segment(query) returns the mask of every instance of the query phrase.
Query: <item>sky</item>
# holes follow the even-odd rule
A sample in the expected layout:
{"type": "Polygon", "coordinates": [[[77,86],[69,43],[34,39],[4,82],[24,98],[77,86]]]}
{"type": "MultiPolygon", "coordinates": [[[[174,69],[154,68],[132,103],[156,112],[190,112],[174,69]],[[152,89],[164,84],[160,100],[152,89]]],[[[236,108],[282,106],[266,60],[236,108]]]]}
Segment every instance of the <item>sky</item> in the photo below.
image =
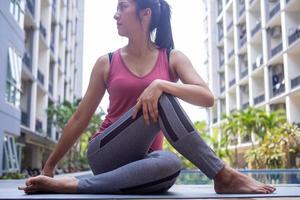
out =
{"type": "MultiPolygon", "coordinates": [[[[118,0],[85,0],[84,21],[84,33],[83,78],[83,95],[86,91],[92,69],[98,57],[113,51],[127,44],[127,39],[118,35],[117,30],[116,23],[113,17],[114,13],[115,13],[118,0]]],[[[175,48],[184,53],[191,61],[194,67],[203,79],[207,81],[206,74],[206,70],[202,64],[203,57],[204,53],[203,48],[203,31],[201,9],[201,5],[199,0],[166,0],[172,8],[172,16],[171,21],[175,48]]],[[[201,120],[206,120],[206,114],[205,109],[180,101],[181,104],[193,122],[201,120]]],[[[108,100],[108,94],[106,94],[100,103],[100,107],[106,111],[109,103],[108,100]]]]}

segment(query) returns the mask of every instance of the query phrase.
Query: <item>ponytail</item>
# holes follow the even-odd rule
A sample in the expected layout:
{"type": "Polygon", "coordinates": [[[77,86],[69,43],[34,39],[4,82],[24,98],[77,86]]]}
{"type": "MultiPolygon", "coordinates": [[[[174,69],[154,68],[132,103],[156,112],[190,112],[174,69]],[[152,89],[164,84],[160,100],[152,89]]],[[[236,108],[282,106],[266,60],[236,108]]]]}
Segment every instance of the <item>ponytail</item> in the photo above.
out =
{"type": "Polygon", "coordinates": [[[152,17],[149,29],[150,33],[152,33],[155,29],[155,44],[161,49],[165,48],[168,49],[172,49],[174,48],[174,44],[171,25],[171,9],[168,3],[164,0],[136,0],[137,6],[137,14],[138,14],[140,10],[148,8],[150,8],[152,12],[152,17]]]}
{"type": "Polygon", "coordinates": [[[161,5],[161,10],[160,19],[156,30],[155,43],[157,45],[161,48],[173,49],[174,47],[174,43],[172,34],[171,23],[170,18],[171,20],[171,10],[169,4],[164,0],[159,0],[161,5]]]}

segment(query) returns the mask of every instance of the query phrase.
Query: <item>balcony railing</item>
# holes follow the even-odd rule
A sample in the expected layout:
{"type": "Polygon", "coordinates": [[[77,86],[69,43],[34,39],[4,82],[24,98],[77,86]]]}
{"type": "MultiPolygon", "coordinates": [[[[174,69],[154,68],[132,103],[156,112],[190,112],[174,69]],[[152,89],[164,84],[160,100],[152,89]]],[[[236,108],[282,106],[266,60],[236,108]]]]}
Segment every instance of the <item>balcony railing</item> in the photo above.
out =
{"type": "Polygon", "coordinates": [[[38,77],[37,77],[39,81],[43,86],[44,84],[44,75],[39,69],[38,71],[38,77]]]}
{"type": "Polygon", "coordinates": [[[300,85],[300,75],[295,78],[291,80],[291,87],[292,89],[295,88],[300,85]]]}
{"type": "Polygon", "coordinates": [[[33,17],[34,16],[34,12],[35,14],[34,9],[35,3],[34,2],[36,1],[32,0],[26,0],[26,4],[28,9],[33,17]]]}
{"type": "Polygon", "coordinates": [[[37,119],[36,118],[36,123],[35,128],[37,132],[42,133],[43,133],[42,122],[41,120],[37,119]]]}
{"type": "Polygon", "coordinates": [[[279,88],[273,87],[272,92],[273,90],[273,97],[277,96],[285,92],[285,85],[283,84],[281,84],[279,88]]]}
{"type": "Polygon", "coordinates": [[[245,68],[241,70],[241,78],[243,78],[248,75],[248,70],[249,69],[245,68]]]}
{"type": "Polygon", "coordinates": [[[293,33],[288,37],[289,45],[293,44],[294,42],[300,38],[300,28],[296,29],[294,33],[293,33]]]}
{"type": "Polygon", "coordinates": [[[280,9],[280,3],[278,0],[278,3],[270,10],[269,15],[269,19],[271,19],[280,9]]]}
{"type": "Polygon", "coordinates": [[[253,37],[261,28],[261,22],[258,22],[255,26],[251,31],[251,36],[253,37]]]}
{"type": "Polygon", "coordinates": [[[229,83],[229,87],[233,86],[236,82],[236,79],[234,77],[229,83]]]}
{"type": "Polygon", "coordinates": [[[282,47],[283,49],[282,43],[279,44],[271,50],[271,57],[275,56],[277,54],[282,51],[282,47]]]}
{"type": "Polygon", "coordinates": [[[261,95],[260,95],[254,98],[254,104],[256,105],[260,103],[265,101],[265,95],[263,94],[261,95]]]}
{"type": "Polygon", "coordinates": [[[47,32],[46,33],[46,29],[43,25],[41,21],[40,23],[40,25],[39,29],[44,38],[46,38],[47,32]]]}
{"type": "Polygon", "coordinates": [[[25,126],[29,127],[29,114],[26,112],[22,110],[21,113],[21,124],[25,126]]]}

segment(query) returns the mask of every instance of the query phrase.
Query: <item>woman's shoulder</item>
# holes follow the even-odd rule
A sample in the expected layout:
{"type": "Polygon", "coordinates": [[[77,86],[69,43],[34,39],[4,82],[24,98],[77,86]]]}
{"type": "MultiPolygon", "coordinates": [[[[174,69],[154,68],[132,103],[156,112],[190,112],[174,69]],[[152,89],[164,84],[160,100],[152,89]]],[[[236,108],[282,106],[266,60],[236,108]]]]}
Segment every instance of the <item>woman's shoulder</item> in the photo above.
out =
{"type": "Polygon", "coordinates": [[[185,60],[189,60],[187,56],[181,51],[177,49],[172,49],[169,54],[169,62],[171,66],[177,65],[175,64],[181,62],[185,60]]]}

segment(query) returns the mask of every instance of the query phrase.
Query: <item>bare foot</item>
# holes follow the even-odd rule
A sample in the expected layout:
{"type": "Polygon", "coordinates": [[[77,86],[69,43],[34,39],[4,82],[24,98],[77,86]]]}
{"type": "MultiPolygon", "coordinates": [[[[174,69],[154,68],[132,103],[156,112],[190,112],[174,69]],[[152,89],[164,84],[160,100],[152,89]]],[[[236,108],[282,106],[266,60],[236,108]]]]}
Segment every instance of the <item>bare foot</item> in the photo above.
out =
{"type": "Polygon", "coordinates": [[[58,179],[55,179],[47,176],[41,175],[38,176],[29,178],[25,181],[26,186],[22,186],[17,188],[20,190],[24,190],[25,194],[42,193],[40,192],[47,193],[45,192],[54,193],[76,193],[78,182],[78,180],[74,177],[66,177],[58,179]]]}
{"type": "Polygon", "coordinates": [[[230,194],[228,193],[235,194],[266,194],[273,193],[276,189],[275,187],[264,184],[255,180],[250,177],[235,170],[227,166],[225,166],[223,170],[217,174],[217,175],[214,180],[214,186],[216,193],[221,194],[230,194]]]}

